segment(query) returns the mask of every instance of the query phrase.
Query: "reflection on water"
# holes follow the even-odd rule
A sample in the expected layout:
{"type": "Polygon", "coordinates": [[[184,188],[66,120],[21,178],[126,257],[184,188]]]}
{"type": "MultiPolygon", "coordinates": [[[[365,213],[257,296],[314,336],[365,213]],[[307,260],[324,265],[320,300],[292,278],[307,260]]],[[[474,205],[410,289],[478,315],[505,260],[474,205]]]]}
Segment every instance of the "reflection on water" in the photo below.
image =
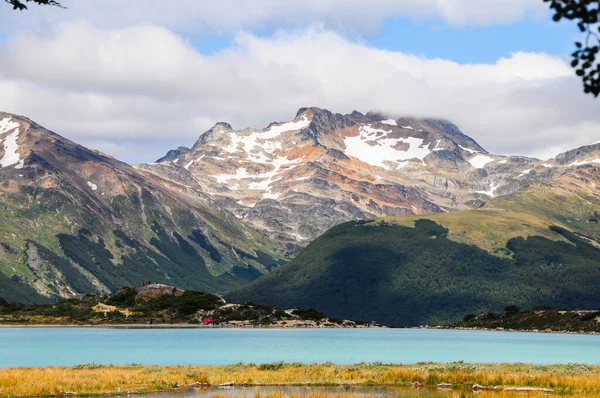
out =
{"type": "Polygon", "coordinates": [[[188,398],[221,397],[247,397],[249,398],[260,397],[266,398],[271,397],[319,397],[448,397],[448,391],[440,389],[401,387],[374,387],[352,386],[284,386],[282,387],[262,386],[256,387],[229,387],[225,388],[213,387],[187,390],[162,394],[153,394],[149,397],[156,398],[188,398]]]}

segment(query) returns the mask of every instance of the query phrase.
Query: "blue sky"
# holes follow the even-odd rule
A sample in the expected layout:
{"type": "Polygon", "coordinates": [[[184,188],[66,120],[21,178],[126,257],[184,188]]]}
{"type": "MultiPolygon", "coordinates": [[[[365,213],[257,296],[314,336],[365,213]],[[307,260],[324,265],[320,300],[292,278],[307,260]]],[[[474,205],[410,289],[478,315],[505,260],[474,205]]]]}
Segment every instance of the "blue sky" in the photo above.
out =
{"type": "Polygon", "coordinates": [[[517,51],[536,52],[542,52],[562,56],[567,55],[572,51],[574,35],[573,27],[568,24],[558,24],[545,19],[533,18],[505,25],[499,25],[487,27],[454,27],[445,25],[443,21],[431,22],[426,23],[413,21],[407,18],[396,18],[385,21],[379,35],[366,41],[374,47],[405,52],[430,58],[442,58],[451,60],[461,63],[489,63],[517,51]]]}
{"type": "MultiPolygon", "coordinates": [[[[574,49],[573,44],[580,37],[574,23],[566,22],[552,22],[550,13],[543,17],[528,16],[523,19],[514,22],[489,26],[454,26],[441,19],[429,20],[417,20],[407,17],[394,17],[383,20],[379,28],[363,34],[349,33],[343,29],[337,30],[350,40],[364,43],[375,48],[397,51],[429,58],[441,58],[461,63],[490,63],[518,51],[533,52],[542,52],[567,58],[574,49]]],[[[189,36],[190,40],[201,53],[210,55],[230,47],[235,39],[235,32],[226,34],[204,35],[199,37],[189,36]]],[[[273,35],[274,29],[249,29],[255,36],[266,37],[273,35]]]]}
{"type": "Polygon", "coordinates": [[[600,140],[600,102],[582,94],[581,85],[569,65],[574,41],[579,38],[577,28],[571,23],[554,23],[543,0],[305,0],[301,2],[282,0],[179,0],[176,8],[170,0],[154,0],[149,8],[147,0],[63,0],[68,10],[31,6],[29,11],[15,12],[0,4],[0,109],[28,116],[62,135],[130,162],[151,162],[173,147],[191,144],[217,121],[229,121],[235,128],[261,128],[273,121],[291,120],[299,107],[316,106],[339,112],[379,110],[393,116],[439,117],[450,120],[492,153],[525,155],[546,158],[572,148],[600,140]]]}

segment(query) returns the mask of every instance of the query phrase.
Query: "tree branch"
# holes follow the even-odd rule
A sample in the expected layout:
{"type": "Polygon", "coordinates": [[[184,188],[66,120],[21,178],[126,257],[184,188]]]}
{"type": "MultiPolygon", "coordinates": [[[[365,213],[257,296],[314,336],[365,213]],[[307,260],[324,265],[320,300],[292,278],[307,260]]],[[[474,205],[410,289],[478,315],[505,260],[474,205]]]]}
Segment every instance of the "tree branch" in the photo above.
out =
{"type": "Polygon", "coordinates": [[[37,4],[40,5],[46,5],[55,6],[61,8],[66,8],[57,1],[53,0],[4,0],[8,3],[13,7],[13,10],[26,10],[28,9],[26,3],[32,2],[37,4]]]}
{"type": "Polygon", "coordinates": [[[554,11],[553,19],[557,22],[563,19],[573,21],[577,21],[577,25],[582,33],[587,33],[584,42],[586,43],[575,42],[576,51],[572,53],[572,60],[571,64],[577,74],[582,80],[584,88],[584,92],[598,97],[600,94],[600,56],[600,37],[596,32],[600,32],[600,0],[542,0],[549,3],[549,7],[554,11]],[[591,38],[595,39],[595,43],[590,42],[591,38]]]}

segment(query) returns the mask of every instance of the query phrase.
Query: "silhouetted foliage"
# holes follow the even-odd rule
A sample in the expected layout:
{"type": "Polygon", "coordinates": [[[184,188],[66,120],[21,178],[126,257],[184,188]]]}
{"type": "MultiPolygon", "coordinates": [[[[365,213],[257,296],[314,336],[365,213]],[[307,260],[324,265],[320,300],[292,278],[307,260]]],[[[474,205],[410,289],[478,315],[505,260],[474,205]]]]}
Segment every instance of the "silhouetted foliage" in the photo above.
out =
{"type": "Polygon", "coordinates": [[[465,315],[463,319],[463,322],[469,322],[475,320],[477,317],[477,315],[472,313],[465,315]]]}
{"type": "Polygon", "coordinates": [[[315,308],[310,308],[308,309],[297,309],[293,311],[293,314],[301,318],[299,319],[308,320],[312,320],[319,321],[325,318],[325,314],[314,309],[315,308]]]}
{"type": "Polygon", "coordinates": [[[34,3],[40,5],[47,5],[59,7],[64,8],[60,3],[54,0],[4,0],[12,6],[14,10],[24,10],[28,9],[26,3],[34,3]]]}
{"type": "Polygon", "coordinates": [[[130,307],[134,305],[137,294],[137,290],[132,287],[125,286],[115,291],[109,295],[106,301],[106,304],[121,307],[130,307]]]}
{"type": "Polygon", "coordinates": [[[516,314],[520,312],[520,308],[519,307],[515,305],[510,305],[512,306],[506,306],[504,310],[507,316],[510,316],[516,314]]]}
{"type": "Polygon", "coordinates": [[[191,315],[200,310],[215,310],[222,301],[220,297],[211,294],[195,291],[186,291],[181,295],[163,295],[147,302],[146,306],[154,311],[158,311],[168,309],[171,313],[178,318],[183,318],[191,315]]]}
{"type": "Polygon", "coordinates": [[[576,51],[572,53],[573,60],[571,64],[575,69],[578,76],[582,79],[585,93],[591,94],[597,97],[600,93],[600,63],[597,59],[600,49],[600,0],[542,0],[549,3],[550,7],[555,13],[553,17],[554,21],[559,21],[565,19],[572,21],[576,21],[580,31],[585,34],[585,40],[576,42],[576,51]]]}

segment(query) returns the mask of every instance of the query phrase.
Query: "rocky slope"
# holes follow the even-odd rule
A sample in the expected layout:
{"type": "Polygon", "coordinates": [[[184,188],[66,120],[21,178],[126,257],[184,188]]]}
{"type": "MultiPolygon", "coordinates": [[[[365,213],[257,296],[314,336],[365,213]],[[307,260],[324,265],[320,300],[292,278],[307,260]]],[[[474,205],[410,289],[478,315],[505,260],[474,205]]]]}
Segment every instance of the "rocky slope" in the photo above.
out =
{"type": "Polygon", "coordinates": [[[181,147],[171,151],[156,163],[136,166],[164,178],[204,192],[246,224],[274,239],[287,241],[290,254],[334,225],[345,221],[386,216],[407,216],[476,208],[493,198],[520,191],[530,183],[551,181],[568,169],[600,158],[598,144],[566,153],[548,162],[524,157],[497,156],[490,154],[449,122],[431,119],[392,119],[375,113],[342,115],[316,108],[302,108],[291,122],[273,123],[263,130],[248,129],[234,130],[228,123],[219,123],[201,136],[191,149],[181,147]]]}
{"type": "Polygon", "coordinates": [[[558,308],[588,310],[600,308],[600,232],[598,212],[600,208],[600,170],[595,162],[568,169],[562,176],[546,183],[532,183],[522,191],[492,200],[480,209],[440,214],[384,218],[371,221],[350,222],[336,226],[307,246],[293,261],[232,293],[228,297],[235,300],[254,300],[278,306],[312,306],[335,316],[374,320],[385,323],[406,326],[453,323],[468,313],[484,313],[502,310],[508,303],[529,309],[539,305],[548,305],[558,308]]]}
{"type": "Polygon", "coordinates": [[[10,299],[37,301],[71,296],[78,293],[110,291],[123,285],[140,284],[144,281],[166,282],[187,288],[196,288],[213,292],[224,291],[254,278],[280,262],[267,239],[239,222],[231,213],[221,210],[208,195],[191,187],[174,184],[153,174],[146,173],[99,152],[87,149],[47,130],[26,118],[0,112],[0,255],[0,295],[10,299]]]}

